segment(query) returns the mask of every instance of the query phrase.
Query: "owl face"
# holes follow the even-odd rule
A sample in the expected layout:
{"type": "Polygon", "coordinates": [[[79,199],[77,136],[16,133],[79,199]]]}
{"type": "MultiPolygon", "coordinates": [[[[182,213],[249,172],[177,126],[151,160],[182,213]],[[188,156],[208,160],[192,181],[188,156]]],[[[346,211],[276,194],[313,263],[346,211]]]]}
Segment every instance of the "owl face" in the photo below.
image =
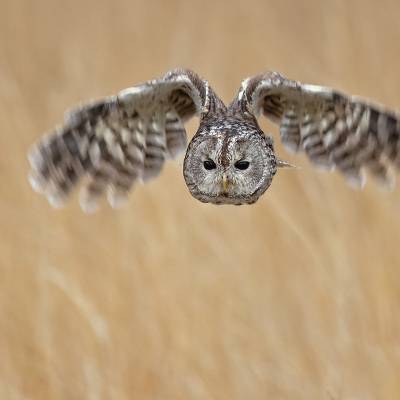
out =
{"type": "Polygon", "coordinates": [[[273,149],[272,141],[256,130],[244,133],[236,130],[212,131],[195,136],[189,146],[186,155],[184,165],[184,175],[186,183],[192,195],[197,199],[203,202],[208,202],[216,204],[252,204],[263,194],[270,185],[276,172],[276,160],[273,149]]]}

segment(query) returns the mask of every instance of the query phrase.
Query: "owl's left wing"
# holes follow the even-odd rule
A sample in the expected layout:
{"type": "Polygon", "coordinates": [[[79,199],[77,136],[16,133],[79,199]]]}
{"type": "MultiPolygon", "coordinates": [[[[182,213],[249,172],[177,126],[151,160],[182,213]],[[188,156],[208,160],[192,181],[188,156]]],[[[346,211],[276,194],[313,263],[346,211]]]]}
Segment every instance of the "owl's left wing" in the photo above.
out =
{"type": "Polygon", "coordinates": [[[247,79],[243,82],[237,100],[242,112],[257,116],[261,113],[280,126],[280,136],[285,147],[292,151],[304,151],[312,163],[323,168],[339,170],[353,186],[362,187],[365,181],[364,170],[367,169],[381,184],[392,186],[395,180],[390,168],[400,169],[400,117],[392,111],[361,98],[344,94],[330,88],[305,84],[285,78],[277,72],[271,72],[247,79]]]}
{"type": "Polygon", "coordinates": [[[191,117],[207,113],[210,105],[216,96],[207,83],[190,70],[172,70],[163,77],[122,91],[114,96],[80,106],[67,113],[63,124],[57,129],[41,139],[33,148],[29,154],[31,166],[30,180],[33,187],[47,196],[50,202],[56,206],[62,204],[81,178],[85,180],[80,200],[82,208],[88,212],[94,209],[100,196],[106,192],[111,205],[115,206],[125,199],[134,183],[138,180],[146,181],[157,176],[160,172],[166,159],[173,158],[185,149],[187,144],[186,134],[183,123],[191,117]]]}

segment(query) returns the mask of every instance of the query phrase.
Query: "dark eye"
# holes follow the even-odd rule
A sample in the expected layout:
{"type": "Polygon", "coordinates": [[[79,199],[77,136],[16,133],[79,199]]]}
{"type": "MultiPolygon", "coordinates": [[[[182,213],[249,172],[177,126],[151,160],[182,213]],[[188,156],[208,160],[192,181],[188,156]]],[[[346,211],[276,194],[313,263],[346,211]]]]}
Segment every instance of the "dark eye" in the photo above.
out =
{"type": "Polygon", "coordinates": [[[247,161],[241,160],[236,162],[235,162],[234,166],[236,166],[234,167],[240,170],[246,170],[249,166],[250,163],[247,161]]]}
{"type": "Polygon", "coordinates": [[[205,160],[203,163],[205,169],[207,170],[211,170],[216,168],[216,166],[215,162],[209,159],[210,160],[205,160]]]}

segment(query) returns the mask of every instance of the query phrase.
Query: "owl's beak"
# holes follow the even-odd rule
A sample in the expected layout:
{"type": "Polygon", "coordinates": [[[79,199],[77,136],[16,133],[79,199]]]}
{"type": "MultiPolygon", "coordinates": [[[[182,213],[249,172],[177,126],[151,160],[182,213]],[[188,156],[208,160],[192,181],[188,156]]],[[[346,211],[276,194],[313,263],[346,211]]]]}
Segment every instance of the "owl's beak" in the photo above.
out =
{"type": "Polygon", "coordinates": [[[226,193],[228,189],[229,185],[229,182],[227,178],[226,174],[223,174],[222,181],[222,187],[224,192],[226,193]]]}

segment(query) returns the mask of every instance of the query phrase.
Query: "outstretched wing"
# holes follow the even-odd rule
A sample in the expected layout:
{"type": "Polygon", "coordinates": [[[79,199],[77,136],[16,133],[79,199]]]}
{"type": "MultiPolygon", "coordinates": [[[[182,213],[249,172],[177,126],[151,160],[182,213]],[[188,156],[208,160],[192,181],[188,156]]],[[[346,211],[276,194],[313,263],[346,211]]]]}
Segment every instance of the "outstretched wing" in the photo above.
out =
{"type": "Polygon", "coordinates": [[[210,97],[214,95],[208,84],[190,70],[172,70],[160,79],[151,81],[122,91],[117,95],[95,102],[83,105],[66,113],[63,125],[40,140],[28,154],[31,165],[30,182],[36,190],[45,194],[50,202],[55,206],[62,204],[82,177],[87,178],[81,193],[80,203],[83,209],[87,211],[94,210],[100,196],[106,192],[111,205],[116,206],[127,197],[129,191],[137,180],[146,181],[157,176],[160,172],[166,159],[173,158],[187,148],[187,139],[183,123],[194,115],[206,112],[210,97]]]}
{"type": "Polygon", "coordinates": [[[305,84],[287,79],[274,71],[247,79],[242,84],[237,101],[243,112],[257,116],[261,113],[280,126],[281,140],[288,149],[295,152],[304,151],[308,157],[315,165],[330,169],[335,168],[345,175],[351,185],[362,187],[365,181],[364,170],[366,169],[383,184],[392,186],[395,178],[391,172],[391,167],[400,168],[400,117],[393,112],[363,99],[341,93],[330,88],[305,84]]]}

